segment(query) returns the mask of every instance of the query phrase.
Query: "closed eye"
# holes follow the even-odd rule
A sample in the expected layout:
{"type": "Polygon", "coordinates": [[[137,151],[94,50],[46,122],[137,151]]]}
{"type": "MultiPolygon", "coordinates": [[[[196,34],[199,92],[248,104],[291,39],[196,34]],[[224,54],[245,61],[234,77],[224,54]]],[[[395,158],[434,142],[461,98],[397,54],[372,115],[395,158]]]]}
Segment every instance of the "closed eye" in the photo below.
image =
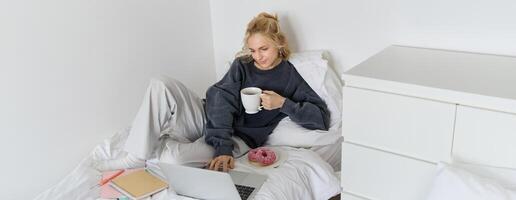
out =
{"type": "MultiPolygon", "coordinates": [[[[262,51],[266,51],[270,48],[266,47],[259,47],[261,48],[257,48],[262,51]]],[[[253,53],[256,51],[257,50],[255,50],[251,48],[249,48],[250,52],[253,53]]]]}

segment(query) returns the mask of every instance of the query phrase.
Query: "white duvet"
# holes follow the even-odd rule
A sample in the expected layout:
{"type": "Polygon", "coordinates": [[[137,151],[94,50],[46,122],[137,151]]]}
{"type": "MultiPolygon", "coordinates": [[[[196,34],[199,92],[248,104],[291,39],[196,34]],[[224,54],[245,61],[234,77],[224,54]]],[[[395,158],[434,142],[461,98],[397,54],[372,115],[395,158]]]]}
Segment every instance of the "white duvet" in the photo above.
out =
{"type": "MultiPolygon", "coordinates": [[[[267,180],[255,197],[256,200],[326,200],[337,194],[341,191],[339,180],[335,175],[333,168],[318,155],[311,150],[286,147],[278,147],[288,154],[287,160],[277,168],[259,169],[246,165],[242,160],[237,160],[235,170],[253,172],[268,175],[267,180]]],[[[60,199],[67,200],[75,199],[86,200],[92,200],[99,199],[100,188],[96,188],[91,190],[89,188],[97,183],[100,177],[101,173],[90,167],[91,159],[109,159],[119,157],[120,150],[125,141],[129,129],[125,129],[96,147],[87,158],[84,159],[75,169],[56,185],[50,188],[36,197],[37,200],[56,200],[60,199]]],[[[192,199],[177,195],[171,190],[167,190],[148,198],[153,200],[178,199],[192,199]]],[[[149,160],[148,165],[156,171],[160,171],[156,164],[158,160],[149,160]]]]}

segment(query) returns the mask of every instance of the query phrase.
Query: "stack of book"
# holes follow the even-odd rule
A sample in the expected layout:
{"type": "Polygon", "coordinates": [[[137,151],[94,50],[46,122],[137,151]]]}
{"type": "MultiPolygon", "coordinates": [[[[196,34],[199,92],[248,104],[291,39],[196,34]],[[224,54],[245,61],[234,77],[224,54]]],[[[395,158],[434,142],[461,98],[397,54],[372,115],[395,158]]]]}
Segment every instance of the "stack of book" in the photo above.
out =
{"type": "MultiPolygon", "coordinates": [[[[125,196],[131,199],[136,200],[142,199],[168,188],[168,183],[158,176],[149,170],[141,168],[141,169],[126,170],[125,172],[110,181],[110,183],[105,185],[101,187],[101,195],[100,195],[102,199],[119,199],[125,196]]],[[[112,176],[116,171],[112,172],[103,172],[103,178],[112,176]]]]}

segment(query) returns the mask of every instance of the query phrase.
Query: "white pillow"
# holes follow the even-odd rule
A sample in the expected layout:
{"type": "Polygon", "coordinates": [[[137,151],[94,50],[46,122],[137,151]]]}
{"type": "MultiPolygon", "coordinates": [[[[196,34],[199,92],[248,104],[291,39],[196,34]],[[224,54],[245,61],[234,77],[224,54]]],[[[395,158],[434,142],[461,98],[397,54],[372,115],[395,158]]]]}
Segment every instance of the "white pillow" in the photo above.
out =
{"type": "Polygon", "coordinates": [[[326,102],[331,113],[331,120],[330,127],[338,126],[338,128],[341,128],[342,118],[342,89],[343,85],[339,75],[330,67],[328,67],[323,85],[321,89],[319,94],[322,99],[326,102]]]}
{"type": "Polygon", "coordinates": [[[279,146],[287,146],[309,148],[307,147],[322,146],[332,144],[342,141],[342,137],[340,129],[336,127],[327,131],[319,130],[310,130],[303,127],[294,122],[288,117],[286,117],[280,121],[278,125],[269,136],[266,145],[279,146]]]}
{"type": "Polygon", "coordinates": [[[516,169],[514,168],[501,167],[491,166],[475,163],[476,162],[470,160],[466,160],[461,157],[453,156],[453,166],[459,167],[466,170],[470,172],[486,178],[494,180],[499,183],[506,188],[516,189],[516,169]]]}
{"type": "Polygon", "coordinates": [[[320,95],[319,91],[323,86],[324,81],[326,73],[328,69],[328,65],[327,60],[323,59],[323,51],[309,51],[307,52],[293,53],[289,60],[295,67],[298,72],[309,85],[313,89],[320,95]]]}
{"type": "Polygon", "coordinates": [[[327,55],[325,51],[319,50],[308,50],[310,51],[293,52],[289,60],[298,59],[312,60],[317,59],[326,59],[327,57],[327,55]]]}
{"type": "Polygon", "coordinates": [[[327,104],[332,116],[330,127],[334,126],[341,123],[342,97],[342,81],[335,71],[328,65],[328,61],[326,60],[327,54],[323,51],[305,51],[303,52],[293,53],[289,61],[294,65],[296,69],[309,85],[327,104]]]}
{"type": "Polygon", "coordinates": [[[317,60],[312,60],[302,61],[289,60],[295,67],[296,69],[299,73],[312,89],[318,93],[320,95],[320,91],[323,86],[323,85],[328,67],[328,65],[326,60],[319,59],[317,60]]]}
{"type": "MultiPolygon", "coordinates": [[[[516,188],[512,187],[512,188],[500,182],[498,178],[491,176],[487,176],[478,170],[482,168],[477,166],[456,165],[458,164],[451,165],[444,163],[439,163],[436,176],[433,183],[432,188],[426,200],[516,200],[516,188]]],[[[484,168],[484,172],[486,172],[487,168],[484,168]]],[[[516,171],[513,172],[516,176],[516,171]]]]}

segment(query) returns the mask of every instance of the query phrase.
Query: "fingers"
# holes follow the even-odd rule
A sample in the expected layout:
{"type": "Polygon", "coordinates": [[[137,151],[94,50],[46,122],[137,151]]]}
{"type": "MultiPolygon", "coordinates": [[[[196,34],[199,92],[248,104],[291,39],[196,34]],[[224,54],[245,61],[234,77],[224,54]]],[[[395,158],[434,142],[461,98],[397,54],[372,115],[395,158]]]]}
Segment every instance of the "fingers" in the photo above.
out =
{"type": "Polygon", "coordinates": [[[262,99],[263,101],[264,97],[266,99],[270,99],[274,97],[275,96],[279,96],[278,94],[273,91],[265,90],[260,95],[260,96],[262,99]]]}
{"type": "Polygon", "coordinates": [[[273,91],[266,90],[265,89],[261,95],[260,94],[261,101],[261,105],[262,105],[264,109],[269,110],[277,109],[282,107],[285,100],[285,98],[278,94],[273,91]]]}
{"type": "Polygon", "coordinates": [[[264,92],[260,95],[261,101],[261,105],[262,105],[264,109],[269,110],[271,110],[271,106],[272,98],[274,96],[272,96],[274,92],[270,91],[262,91],[264,92]]]}
{"type": "Polygon", "coordinates": [[[215,162],[215,159],[212,159],[209,164],[209,165],[208,169],[213,170],[215,162]]]}
{"type": "Polygon", "coordinates": [[[213,170],[218,171],[220,167],[221,161],[224,159],[220,156],[215,158],[211,161],[209,168],[211,170],[213,170]]]}
{"type": "Polygon", "coordinates": [[[270,100],[262,100],[261,107],[262,105],[263,109],[267,110],[271,110],[274,109],[272,105],[270,100]]]}
{"type": "Polygon", "coordinates": [[[231,169],[234,169],[235,165],[234,167],[234,158],[232,157],[231,159],[230,157],[229,166],[231,169]]]}
{"type": "Polygon", "coordinates": [[[207,162],[206,162],[203,168],[204,169],[210,169],[210,165],[212,160],[211,160],[207,162]]]}
{"type": "Polygon", "coordinates": [[[229,170],[234,168],[234,158],[231,156],[219,156],[210,161],[208,169],[217,171],[221,171],[228,172],[229,170]]]}
{"type": "Polygon", "coordinates": [[[221,169],[221,164],[225,162],[223,160],[225,159],[218,159],[213,170],[218,171],[221,169]]]}
{"type": "Polygon", "coordinates": [[[229,161],[226,162],[225,159],[222,163],[222,170],[223,172],[227,172],[228,170],[228,163],[229,161]]]}
{"type": "Polygon", "coordinates": [[[217,163],[216,165],[218,158],[218,157],[214,159],[213,159],[210,164],[209,169],[212,170],[216,170],[214,169],[218,168],[217,163]]]}
{"type": "Polygon", "coordinates": [[[272,95],[277,94],[273,91],[267,90],[263,90],[262,93],[272,95]]]}
{"type": "Polygon", "coordinates": [[[266,102],[269,98],[270,97],[266,94],[261,94],[260,97],[262,103],[266,102]]]}

